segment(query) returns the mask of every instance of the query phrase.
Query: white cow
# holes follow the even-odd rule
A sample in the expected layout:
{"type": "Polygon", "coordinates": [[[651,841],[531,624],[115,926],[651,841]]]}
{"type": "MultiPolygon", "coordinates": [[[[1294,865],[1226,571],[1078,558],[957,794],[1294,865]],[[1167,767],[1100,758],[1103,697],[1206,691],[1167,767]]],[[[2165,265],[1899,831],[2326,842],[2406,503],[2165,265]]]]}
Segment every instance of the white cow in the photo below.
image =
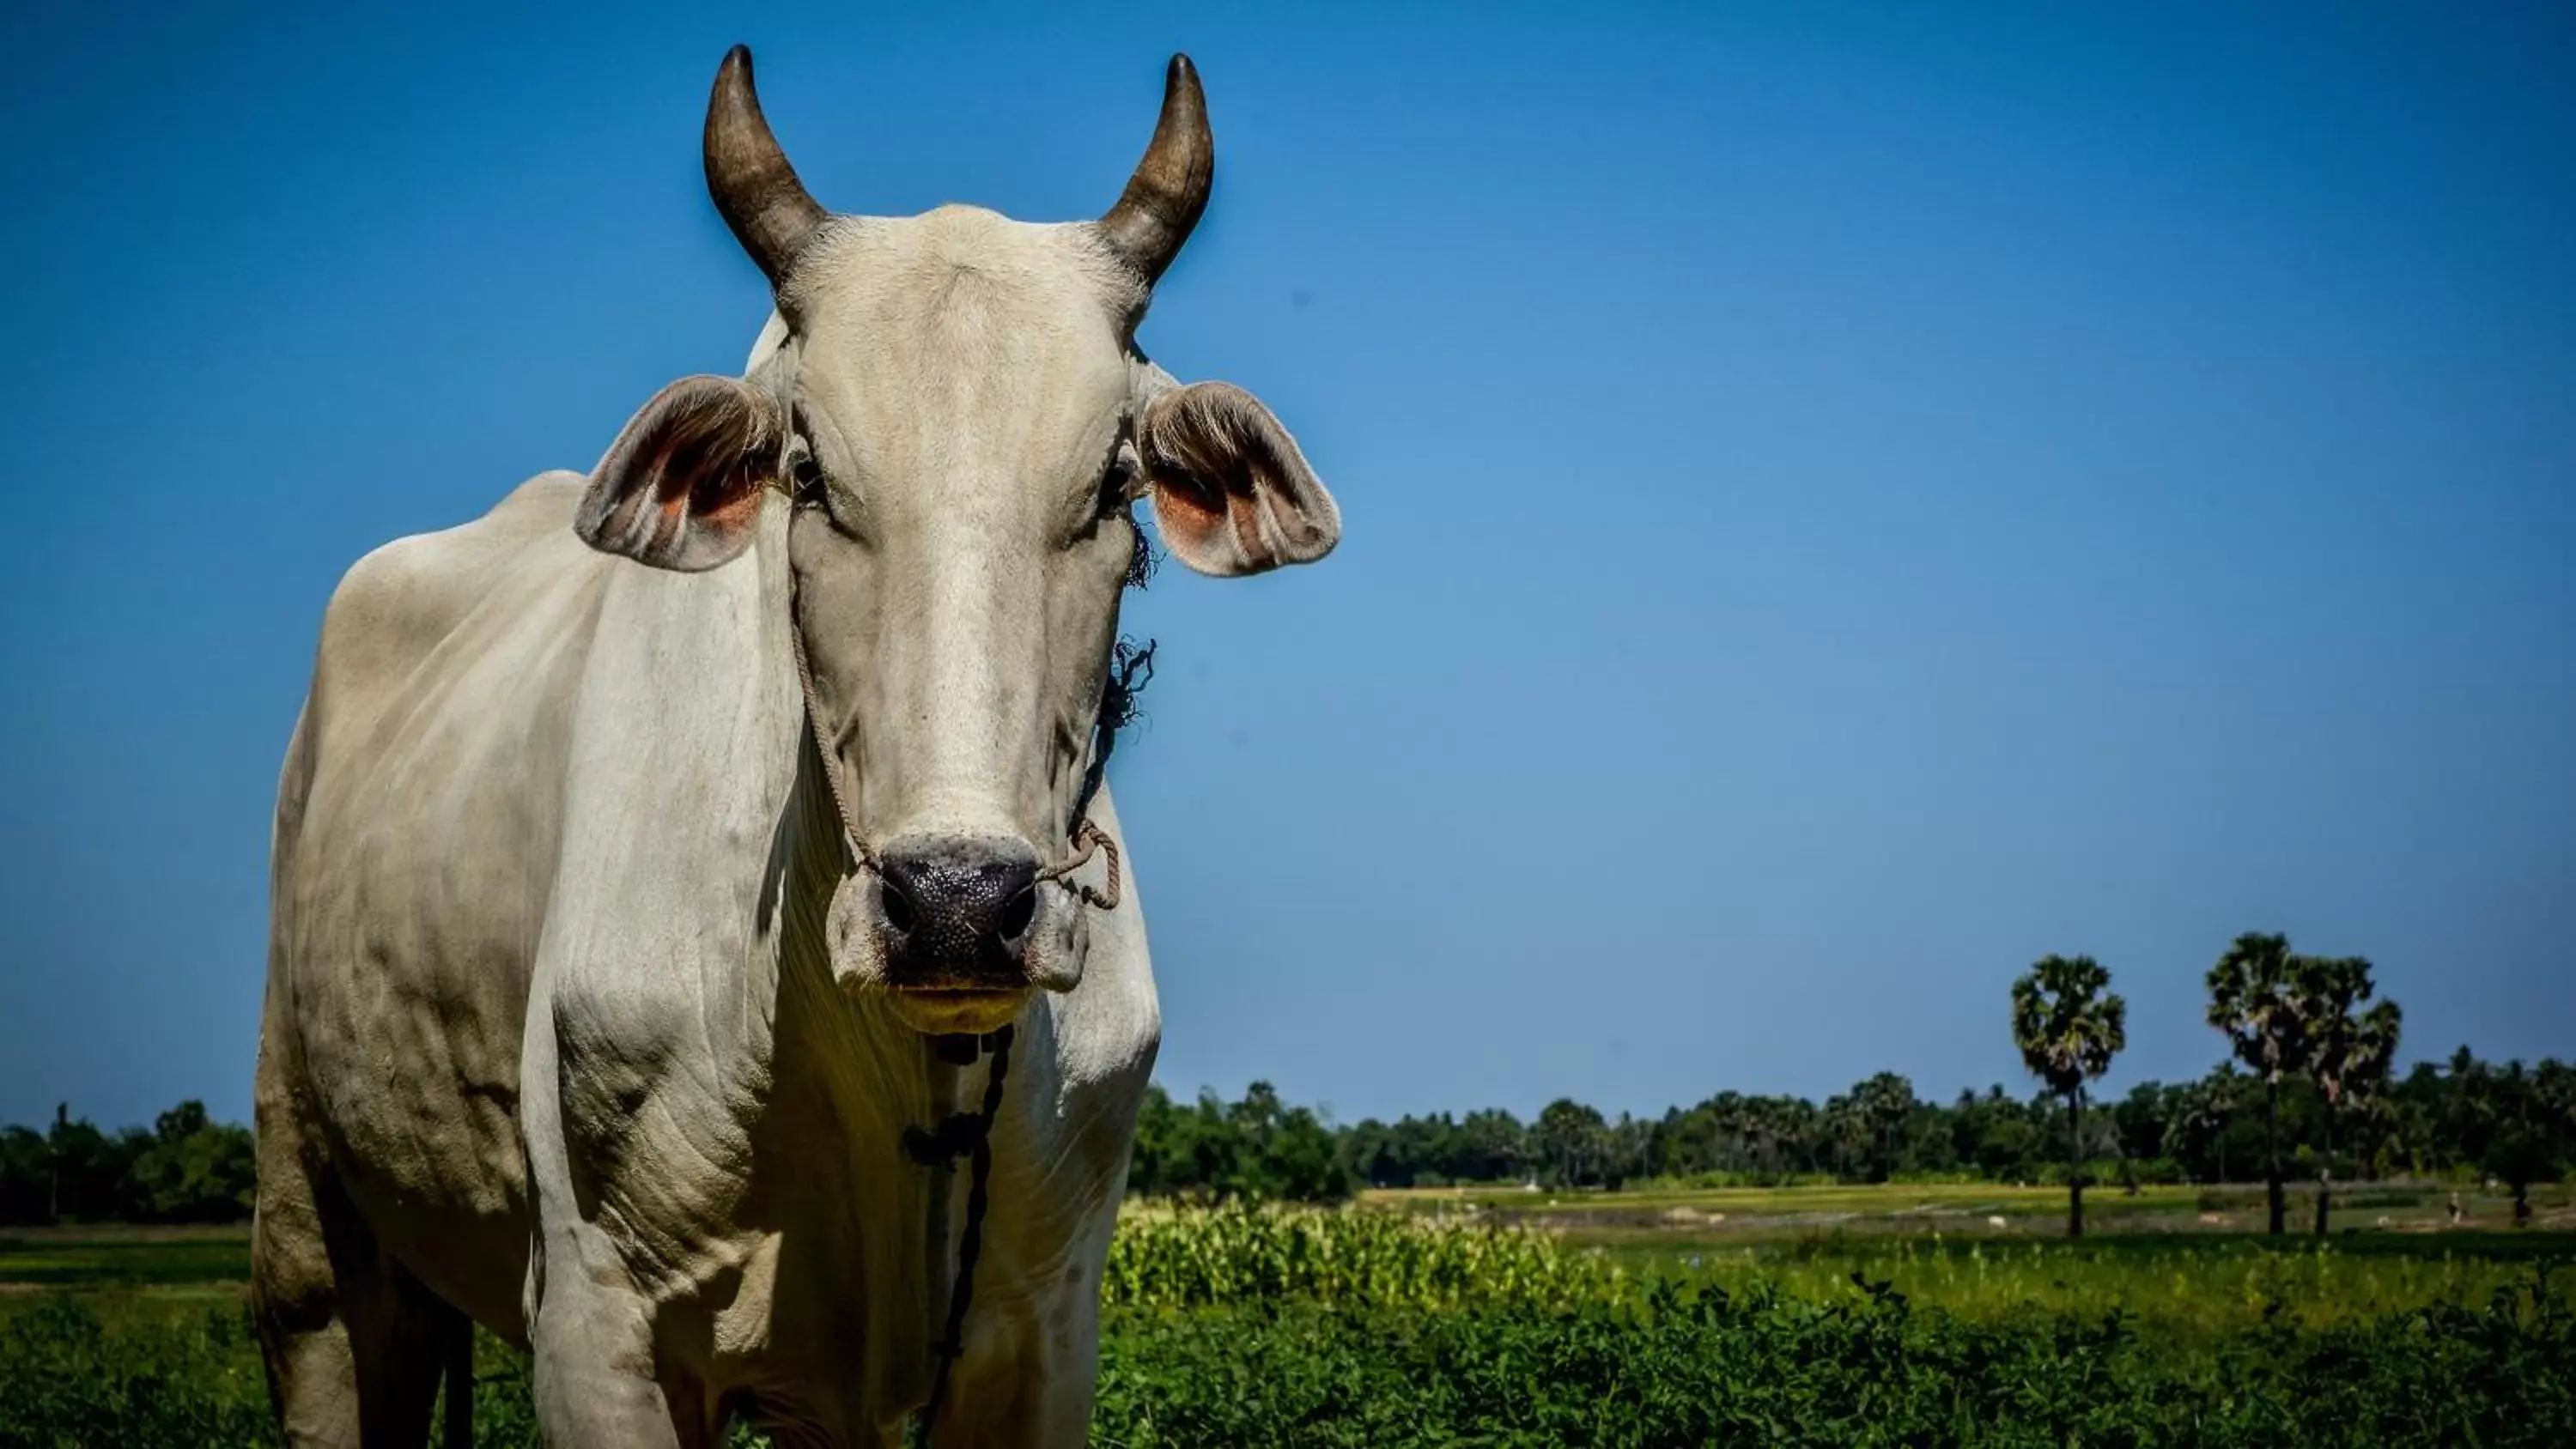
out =
{"type": "Polygon", "coordinates": [[[1099,221],[1037,226],[958,206],[903,220],[833,216],[808,197],[763,121],[739,47],[718,73],[706,126],[706,172],[716,205],[772,283],[777,310],[745,378],[682,378],[643,406],[591,475],[540,475],[474,523],[384,546],[353,567],[328,605],[312,687],[284,766],[274,839],[271,961],[256,1089],[260,1171],[254,1303],[277,1405],[293,1445],[422,1443],[441,1373],[462,1367],[474,1321],[531,1350],[543,1432],[557,1446],[711,1445],[744,1412],[789,1444],[888,1444],[932,1394],[972,1173],[907,1155],[905,1138],[982,1104],[1006,1024],[1016,1033],[990,1142],[990,1203],[964,1336],[936,1421],[939,1443],[1066,1444],[1084,1437],[1095,1375],[1097,1287],[1160,1025],[1137,895],[1108,793],[1084,789],[1143,497],[1171,554],[1197,572],[1233,576],[1322,557],[1339,537],[1337,509],[1275,417],[1236,387],[1175,384],[1132,343],[1152,288],[1206,205],[1213,151],[1195,71],[1175,57],[1155,138],[1118,204],[1099,221]]]}

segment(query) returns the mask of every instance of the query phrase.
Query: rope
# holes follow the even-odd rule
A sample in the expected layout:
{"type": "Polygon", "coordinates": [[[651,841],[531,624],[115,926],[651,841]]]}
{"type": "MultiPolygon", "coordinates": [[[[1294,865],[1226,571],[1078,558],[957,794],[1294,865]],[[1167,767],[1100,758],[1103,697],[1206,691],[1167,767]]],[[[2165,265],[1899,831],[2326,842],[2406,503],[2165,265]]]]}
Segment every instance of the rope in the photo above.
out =
{"type": "Polygon", "coordinates": [[[917,1162],[953,1170],[954,1159],[961,1154],[970,1158],[970,1185],[951,1296],[941,1338],[931,1346],[937,1362],[930,1395],[914,1426],[914,1445],[927,1446],[946,1399],[952,1368],[964,1351],[964,1325],[971,1304],[974,1272],[982,1249],[983,1225],[989,1206],[989,1178],[992,1162],[991,1129],[1001,1107],[1014,1029],[1007,1023],[982,1039],[993,1056],[979,1112],[953,1114],[934,1129],[910,1128],[905,1135],[905,1151],[917,1162]]]}
{"type": "Polygon", "coordinates": [[[793,657],[799,679],[801,700],[807,712],[809,733],[816,750],[843,840],[860,864],[872,873],[883,876],[878,860],[862,834],[855,829],[842,788],[839,769],[817,702],[813,676],[802,636],[801,620],[795,605],[797,595],[791,579],[790,635],[793,657]]]}
{"type": "MultiPolygon", "coordinates": [[[[1104,776],[1107,760],[1114,747],[1119,722],[1105,711],[1095,727],[1094,751],[1079,794],[1069,855],[1035,873],[1037,881],[1057,881],[1078,898],[1098,910],[1115,910],[1123,896],[1121,858],[1116,843],[1088,816],[1089,806],[1104,776]],[[1091,860],[1096,852],[1109,857],[1106,890],[1070,878],[1072,873],[1091,860]]],[[[814,680],[792,599],[790,629],[792,652],[812,738],[845,844],[863,867],[882,878],[882,866],[864,834],[857,829],[842,788],[840,773],[817,701],[814,680]]],[[[1125,660],[1112,675],[1109,698],[1123,701],[1130,693],[1138,664],[1150,679],[1152,652],[1150,644],[1133,664],[1125,660]]]]}
{"type": "Polygon", "coordinates": [[[1122,897],[1122,876],[1120,855],[1115,842],[1086,815],[1081,821],[1075,835],[1076,850],[1065,859],[1038,872],[1037,880],[1061,880],[1068,890],[1093,907],[1104,911],[1116,909],[1122,897]],[[1072,873],[1088,862],[1096,852],[1107,856],[1107,889],[1101,890],[1071,877],[1072,873]]]}
{"type": "MultiPolygon", "coordinates": [[[[941,1338],[931,1346],[937,1362],[930,1395],[914,1426],[914,1444],[927,1446],[946,1399],[952,1368],[964,1351],[964,1326],[972,1302],[974,1273],[981,1254],[992,1163],[991,1130],[1002,1104],[1014,1028],[1007,1023],[983,1037],[936,1038],[931,1043],[933,1053],[957,1066],[971,1064],[975,1045],[993,1054],[979,1113],[953,1113],[933,1128],[907,1127],[902,1149],[918,1165],[952,1170],[958,1156],[970,1159],[970,1187],[951,1296],[941,1338]]],[[[1117,843],[1088,816],[1089,803],[1099,786],[1138,671],[1151,676],[1151,646],[1139,662],[1122,656],[1111,677],[1111,699],[1121,702],[1116,715],[1105,712],[1095,731],[1094,752],[1077,799],[1070,851],[1064,859],[1037,871],[1036,880],[1057,882],[1092,908],[1115,910],[1123,896],[1121,859],[1117,843]],[[1107,885],[1104,891],[1072,876],[1097,853],[1107,856],[1107,885]]],[[[845,844],[863,867],[882,877],[879,861],[850,813],[817,698],[801,627],[791,596],[790,637],[809,729],[845,844]]]]}

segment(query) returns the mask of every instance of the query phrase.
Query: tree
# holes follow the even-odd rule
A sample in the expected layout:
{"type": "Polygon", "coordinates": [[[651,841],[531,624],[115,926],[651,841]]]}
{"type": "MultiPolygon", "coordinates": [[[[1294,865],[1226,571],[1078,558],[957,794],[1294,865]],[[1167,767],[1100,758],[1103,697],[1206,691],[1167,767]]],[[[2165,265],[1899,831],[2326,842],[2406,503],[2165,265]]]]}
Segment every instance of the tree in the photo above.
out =
{"type": "Polygon", "coordinates": [[[2323,1101],[2324,1150],[2320,1158],[2315,1226],[2319,1237],[2328,1234],[2334,1129],[2339,1116],[2365,1109],[2387,1083],[2398,1041],[2401,1013],[2394,1001],[2382,1001],[2364,1013],[2356,1010],[2374,994],[2370,963],[2362,958],[2292,958],[2308,1044],[2307,1070],[2323,1101]]]}
{"type": "Polygon", "coordinates": [[[2197,1178],[2199,1165],[2211,1168],[2206,1181],[2227,1182],[2227,1137],[2236,1124],[2236,1114],[2244,1100],[2246,1079],[2231,1061],[2223,1062],[2201,1080],[2185,1088],[2179,1110],[2168,1122],[2161,1150],[2184,1163],[2197,1178]]]}
{"type": "Polygon", "coordinates": [[[1311,1109],[1284,1105],[1271,1084],[1255,1081],[1241,1101],[1228,1106],[1213,1091],[1203,1089],[1193,1107],[1177,1106],[1159,1086],[1150,1086],[1140,1107],[1136,1139],[1130,1153],[1128,1185],[1131,1192],[1202,1197],[1336,1201],[1348,1196],[1352,1187],[1347,1140],[1311,1109]]]}
{"type": "Polygon", "coordinates": [[[124,1192],[128,1216],[158,1222],[220,1222],[237,1220],[249,1212],[254,1198],[255,1160],[251,1131],[239,1126],[211,1122],[201,1101],[189,1100],[158,1116],[151,1141],[132,1159],[124,1192]]]}
{"type": "Polygon", "coordinates": [[[2008,1095],[2000,1084],[1992,1084],[1982,1096],[1964,1089],[1949,1113],[1954,1159],[1971,1165],[1980,1175],[1995,1181],[2022,1181],[2034,1176],[2049,1150],[2045,1138],[2050,1116],[2044,1111],[2035,1118],[2029,1105],[2008,1095]]]}
{"type": "Polygon", "coordinates": [[[1830,1099],[1825,1109],[1827,1131],[1841,1155],[1840,1171],[1870,1182],[1885,1182],[1893,1176],[1901,1156],[1901,1137],[1917,1106],[1911,1081],[1898,1073],[1881,1072],[1855,1085],[1848,1094],[1830,1099]]]}
{"type": "Polygon", "coordinates": [[[1647,1176],[1650,1172],[1654,1137],[1654,1123],[1623,1112],[1617,1123],[1605,1127],[1601,1137],[1602,1154],[1601,1171],[1603,1186],[1615,1191],[1632,1178],[1647,1176]]]}
{"type": "Polygon", "coordinates": [[[1458,1136],[1458,1155],[1449,1172],[1453,1180],[1476,1181],[1518,1180],[1530,1168],[1531,1156],[1528,1132],[1509,1111],[1492,1109],[1469,1112],[1461,1121],[1458,1136]]]}
{"type": "Polygon", "coordinates": [[[2554,1059],[2544,1059],[2533,1069],[2533,1090],[2544,1118],[2549,1161],[2562,1164],[2568,1163],[2571,1130],[2576,1130],[2576,1069],[2554,1059]]]}
{"type": "Polygon", "coordinates": [[[2070,1208],[2069,1236],[2082,1235],[2082,1117],[2085,1082],[2103,1076],[2113,1056],[2125,1047],[2125,1003],[2120,996],[2105,994],[2110,973],[2088,956],[2064,957],[2052,954],[2039,960],[2012,988],[2012,1031],[2027,1068],[2067,1103],[2070,1208]]]}
{"type": "Polygon", "coordinates": [[[2541,1089],[2521,1061],[2509,1061],[2500,1072],[2480,1068],[2467,1084],[2474,1096],[2474,1162],[2512,1190],[2515,1227],[2527,1227],[2531,1219],[2529,1188],[2535,1182],[2549,1177],[2557,1165],[2551,1158],[2549,1110],[2541,1089]]]}
{"type": "Polygon", "coordinates": [[[1556,1185],[1572,1188],[1594,1179],[1607,1156],[1607,1124],[1599,1110],[1561,1097],[1543,1109],[1532,1132],[1541,1162],[1552,1175],[1556,1185]]]}
{"type": "Polygon", "coordinates": [[[2264,1083],[2268,1233],[2278,1236],[2285,1231],[2285,1196],[2280,1157],[2279,1106],[2280,1087],[2284,1074],[2302,1069],[2309,1055],[2306,1034],[2287,938],[2278,934],[2247,933],[2238,937],[2207,975],[2209,1023],[2228,1037],[2232,1050],[2264,1083]]]}
{"type": "Polygon", "coordinates": [[[30,1224],[50,1222],[52,1212],[52,1159],[44,1135],[24,1126],[13,1124],[0,1129],[0,1224],[30,1224]]]}

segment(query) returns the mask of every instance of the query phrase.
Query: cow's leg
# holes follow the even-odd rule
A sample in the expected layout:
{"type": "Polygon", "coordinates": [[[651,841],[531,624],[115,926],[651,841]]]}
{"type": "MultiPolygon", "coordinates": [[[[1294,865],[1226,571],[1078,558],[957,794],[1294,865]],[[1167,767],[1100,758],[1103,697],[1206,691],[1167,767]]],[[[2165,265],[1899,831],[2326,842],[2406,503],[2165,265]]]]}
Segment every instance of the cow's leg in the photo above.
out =
{"type": "Polygon", "coordinates": [[[471,1324],[389,1257],[325,1172],[315,1171],[290,1129],[263,1105],[252,1255],[254,1316],[272,1395],[287,1443],[295,1449],[341,1449],[345,1446],[423,1444],[442,1371],[460,1340],[470,1345],[471,1324]]]}
{"type": "Polygon", "coordinates": [[[657,1362],[649,1305],[642,1296],[618,1284],[618,1271],[594,1272],[571,1266],[561,1238],[545,1251],[547,1263],[536,1271],[531,1329],[535,1407],[545,1442],[554,1449],[703,1449],[715,1441],[718,1409],[701,1384],[683,1370],[657,1362]]]}
{"type": "Polygon", "coordinates": [[[575,1163],[564,1139],[551,1023],[538,1013],[523,1047],[522,1122],[535,1222],[525,1292],[535,1406],[542,1437],[549,1449],[702,1449],[714,1441],[718,1408],[701,1383],[656,1349],[657,1304],[635,1281],[617,1244],[601,1226],[596,1180],[583,1173],[583,1189],[575,1189],[575,1163]]]}
{"type": "Polygon", "coordinates": [[[534,1399],[543,1441],[554,1449],[709,1449],[717,1435],[716,1411],[699,1384],[683,1375],[656,1373],[648,1328],[637,1301],[617,1294],[549,1293],[532,1322],[534,1399]]]}

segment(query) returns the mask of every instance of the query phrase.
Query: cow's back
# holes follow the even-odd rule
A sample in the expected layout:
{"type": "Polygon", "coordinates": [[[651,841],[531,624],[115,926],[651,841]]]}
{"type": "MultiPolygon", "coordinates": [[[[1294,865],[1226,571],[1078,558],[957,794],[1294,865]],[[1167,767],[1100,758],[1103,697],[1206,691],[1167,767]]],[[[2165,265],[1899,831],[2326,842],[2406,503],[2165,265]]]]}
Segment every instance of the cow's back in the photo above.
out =
{"type": "Polygon", "coordinates": [[[584,480],[559,472],[527,482],[480,520],[378,548],[348,571],[326,613],[314,679],[282,785],[274,861],[274,934],[263,1071],[294,1098],[297,1126],[388,1247],[443,1296],[515,1337],[528,1224],[517,1110],[520,1047],[534,957],[557,858],[569,722],[611,561],[581,545],[568,525],[584,480]]]}

